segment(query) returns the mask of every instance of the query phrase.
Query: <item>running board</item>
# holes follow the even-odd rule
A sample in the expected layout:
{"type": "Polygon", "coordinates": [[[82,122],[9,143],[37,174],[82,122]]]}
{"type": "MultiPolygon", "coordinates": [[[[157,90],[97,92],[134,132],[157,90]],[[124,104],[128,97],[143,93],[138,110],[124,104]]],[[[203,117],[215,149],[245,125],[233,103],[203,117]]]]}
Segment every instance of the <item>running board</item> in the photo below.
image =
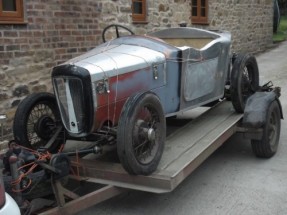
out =
{"type": "Polygon", "coordinates": [[[236,132],[236,128],[243,115],[235,113],[231,103],[227,101],[223,101],[210,109],[197,118],[176,131],[167,138],[164,152],[156,172],[149,176],[137,176],[129,175],[123,168],[120,163],[108,162],[93,160],[80,159],[78,163],[72,162],[74,168],[82,178],[86,178],[88,181],[120,187],[156,193],[160,193],[171,192],[207,158],[230,137],[236,132]]]}

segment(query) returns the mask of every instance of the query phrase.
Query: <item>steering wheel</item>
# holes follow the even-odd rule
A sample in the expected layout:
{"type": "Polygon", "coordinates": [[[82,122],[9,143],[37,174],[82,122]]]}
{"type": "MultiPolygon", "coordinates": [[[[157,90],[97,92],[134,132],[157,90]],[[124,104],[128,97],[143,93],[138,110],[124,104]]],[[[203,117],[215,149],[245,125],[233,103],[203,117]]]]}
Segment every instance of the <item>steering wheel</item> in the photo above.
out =
{"type": "Polygon", "coordinates": [[[130,32],[131,35],[135,35],[133,34],[135,33],[128,28],[124,26],[116,24],[111,24],[113,25],[110,25],[104,28],[103,33],[102,31],[102,36],[103,42],[106,42],[106,33],[108,29],[109,31],[109,29],[114,27],[116,31],[116,35],[118,39],[120,37],[119,32],[119,30],[117,29],[121,28],[125,30],[126,31],[130,32]]]}

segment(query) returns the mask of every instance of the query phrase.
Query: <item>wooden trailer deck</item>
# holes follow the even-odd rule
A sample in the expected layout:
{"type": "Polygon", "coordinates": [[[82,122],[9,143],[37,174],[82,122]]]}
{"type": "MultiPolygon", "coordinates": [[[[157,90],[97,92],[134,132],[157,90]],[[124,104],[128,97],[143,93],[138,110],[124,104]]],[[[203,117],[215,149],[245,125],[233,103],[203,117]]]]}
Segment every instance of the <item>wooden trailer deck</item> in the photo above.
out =
{"type": "Polygon", "coordinates": [[[158,167],[158,170],[149,176],[134,176],[127,174],[120,163],[103,162],[92,160],[80,160],[80,175],[91,178],[88,180],[98,183],[112,185],[126,188],[158,193],[170,192],[174,189],[197,167],[232,135],[236,132],[236,125],[243,115],[235,113],[233,108],[230,102],[224,102],[209,110],[198,118],[192,121],[168,136],[162,158],[158,167]]]}

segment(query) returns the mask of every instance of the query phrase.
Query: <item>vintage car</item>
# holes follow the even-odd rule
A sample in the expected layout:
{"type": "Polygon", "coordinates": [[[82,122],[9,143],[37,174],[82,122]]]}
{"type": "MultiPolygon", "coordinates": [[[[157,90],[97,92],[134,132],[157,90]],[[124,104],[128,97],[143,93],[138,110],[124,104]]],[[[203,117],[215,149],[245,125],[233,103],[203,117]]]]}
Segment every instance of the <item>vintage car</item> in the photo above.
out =
{"type": "Polygon", "coordinates": [[[16,141],[25,146],[33,148],[45,147],[52,152],[56,152],[66,138],[97,141],[101,144],[115,142],[119,159],[126,171],[132,174],[139,174],[148,175],[155,171],[162,155],[166,136],[166,117],[175,116],[177,113],[214,102],[224,98],[231,99],[236,111],[243,112],[247,98],[257,90],[259,83],[258,65],[254,56],[247,54],[236,54],[230,55],[231,35],[227,32],[216,32],[187,27],[171,28],[151,33],[142,36],[134,35],[128,28],[118,25],[110,25],[103,32],[104,43],[84,54],[55,67],[52,72],[52,80],[55,96],[48,93],[39,93],[30,95],[21,102],[15,115],[14,132],[16,141]],[[115,28],[116,39],[105,42],[106,34],[111,28],[115,28]],[[131,35],[119,36],[123,30],[129,31],[131,35]],[[60,131],[63,123],[65,132],[60,131]]]}

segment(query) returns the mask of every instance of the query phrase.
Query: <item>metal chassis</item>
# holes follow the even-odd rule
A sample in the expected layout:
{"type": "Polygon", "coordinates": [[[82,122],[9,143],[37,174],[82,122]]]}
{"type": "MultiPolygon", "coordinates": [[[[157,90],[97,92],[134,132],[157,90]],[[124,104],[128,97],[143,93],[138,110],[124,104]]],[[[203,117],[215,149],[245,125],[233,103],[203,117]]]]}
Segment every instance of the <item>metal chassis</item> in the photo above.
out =
{"type": "MultiPolygon", "coordinates": [[[[215,138],[210,139],[210,135],[203,138],[204,142],[209,142],[198,154],[182,164],[177,172],[173,174],[162,171],[158,171],[150,176],[133,176],[126,173],[119,164],[112,163],[108,164],[94,161],[94,160],[77,160],[72,161],[72,168],[80,175],[71,177],[80,180],[86,180],[90,182],[106,184],[105,186],[97,190],[80,197],[65,188],[56,180],[51,179],[53,190],[59,207],[57,207],[41,213],[42,215],[59,214],[73,214],[118,195],[128,190],[142,190],[156,193],[171,192],[206,159],[229,138],[236,132],[244,133],[244,137],[256,139],[261,137],[262,133],[262,129],[246,128],[241,126],[241,123],[243,115],[234,113],[222,124],[227,124],[227,128],[222,132],[217,133],[215,138]],[[74,200],[66,203],[64,196],[67,196],[74,200]]],[[[194,120],[178,130],[173,136],[172,134],[170,139],[176,138],[177,136],[182,134],[182,130],[188,130],[192,127],[197,127],[192,125],[204,121],[202,126],[205,127],[209,121],[209,115],[219,112],[223,106],[231,110],[230,102],[223,101],[199,117],[201,120],[194,120]]]]}

